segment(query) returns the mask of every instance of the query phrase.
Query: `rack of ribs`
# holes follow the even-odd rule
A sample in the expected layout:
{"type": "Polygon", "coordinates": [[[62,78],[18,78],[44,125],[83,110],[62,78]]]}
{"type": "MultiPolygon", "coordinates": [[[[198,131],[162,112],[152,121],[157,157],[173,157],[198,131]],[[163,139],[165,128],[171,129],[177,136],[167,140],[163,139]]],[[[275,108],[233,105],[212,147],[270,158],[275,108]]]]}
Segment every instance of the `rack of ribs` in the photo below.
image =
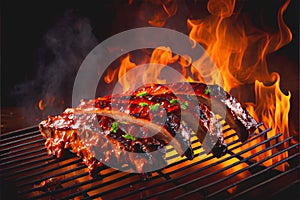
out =
{"type": "Polygon", "coordinates": [[[49,154],[60,157],[64,149],[69,149],[81,157],[89,169],[91,175],[96,177],[103,163],[109,163],[109,166],[118,166],[127,165],[140,173],[151,171],[151,169],[158,169],[166,165],[165,157],[166,151],[164,147],[169,144],[182,156],[193,159],[194,155],[191,145],[191,138],[192,132],[196,134],[206,153],[211,153],[218,158],[226,153],[227,148],[222,133],[222,128],[215,114],[221,115],[230,127],[234,129],[243,143],[257,127],[257,122],[237,100],[217,85],[208,85],[201,83],[175,83],[166,85],[152,84],[142,87],[131,93],[119,94],[101,97],[86,101],[82,100],[77,108],[68,108],[59,116],[50,116],[39,124],[40,131],[46,139],[45,145],[49,154]]]}

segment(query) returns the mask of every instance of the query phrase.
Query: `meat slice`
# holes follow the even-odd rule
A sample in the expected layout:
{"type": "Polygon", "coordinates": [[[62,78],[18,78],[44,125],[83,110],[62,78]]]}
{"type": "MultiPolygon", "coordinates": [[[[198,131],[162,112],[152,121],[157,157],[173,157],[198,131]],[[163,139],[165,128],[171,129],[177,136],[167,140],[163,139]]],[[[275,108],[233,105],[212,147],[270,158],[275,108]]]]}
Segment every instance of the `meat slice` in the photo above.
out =
{"type": "MultiPolygon", "coordinates": [[[[64,113],[58,116],[50,117],[46,120],[42,121],[39,125],[40,130],[42,134],[46,139],[46,146],[49,154],[55,155],[60,158],[64,149],[70,149],[79,156],[81,156],[88,167],[92,176],[96,176],[98,173],[103,163],[107,163],[111,166],[118,168],[124,164],[128,164],[139,173],[150,171],[166,164],[164,159],[165,155],[164,149],[165,143],[154,138],[155,137],[135,138],[125,137],[129,134],[120,129],[114,128],[115,120],[111,118],[88,113],[78,113],[78,109],[66,109],[64,113]],[[138,154],[129,154],[126,152],[133,152],[138,154]]],[[[139,126],[130,124],[130,128],[135,127],[135,129],[147,136],[149,130],[144,127],[140,130],[139,126]]]]}
{"type": "MultiPolygon", "coordinates": [[[[144,99],[153,101],[154,102],[160,102],[169,112],[173,112],[174,108],[176,108],[177,115],[181,115],[181,126],[186,126],[186,130],[191,130],[196,133],[199,140],[207,154],[212,152],[214,156],[219,157],[225,154],[227,150],[227,146],[224,141],[221,126],[214,113],[210,111],[208,107],[202,103],[197,100],[199,99],[188,93],[193,93],[191,88],[185,90],[186,94],[181,93],[176,90],[180,90],[180,84],[171,84],[167,85],[151,85],[144,87],[132,94],[133,98],[142,98],[136,96],[142,92],[146,93],[144,99]]],[[[182,132],[183,137],[189,138],[191,131],[188,131],[189,136],[186,136],[185,132],[182,132]]]]}
{"type": "MultiPolygon", "coordinates": [[[[193,159],[194,155],[191,146],[190,147],[191,142],[190,138],[192,130],[185,126],[181,122],[181,113],[180,106],[175,104],[171,105],[167,99],[170,99],[172,95],[168,95],[166,100],[161,98],[159,101],[154,101],[147,98],[143,96],[129,96],[122,95],[115,98],[111,99],[111,96],[99,98],[85,102],[84,101],[78,106],[81,108],[91,107],[93,106],[101,110],[112,110],[112,113],[120,112],[125,113],[137,119],[142,119],[147,121],[151,121],[152,125],[155,124],[155,126],[160,127],[163,133],[167,131],[171,134],[174,143],[179,145],[179,148],[175,146],[175,148],[180,155],[185,155],[189,159],[193,159]]],[[[166,141],[167,144],[170,141],[166,141]]]]}
{"type": "MultiPolygon", "coordinates": [[[[213,112],[210,111],[207,106],[199,103],[196,97],[193,102],[189,96],[179,99],[167,88],[162,85],[155,85],[156,87],[148,86],[150,87],[144,87],[140,90],[138,90],[130,95],[119,95],[103,97],[89,101],[90,106],[94,104],[96,107],[106,110],[115,109],[133,116],[144,119],[151,120],[149,117],[151,114],[155,116],[152,120],[153,123],[163,126],[175,137],[176,136],[180,144],[185,151],[184,155],[191,160],[194,155],[191,147],[190,147],[192,131],[196,133],[206,153],[212,153],[217,157],[221,157],[227,151],[227,146],[224,142],[221,127],[213,112]],[[165,113],[166,113],[166,117],[164,120],[161,116],[165,113]],[[156,93],[158,88],[161,93],[156,93]]],[[[84,103],[85,107],[88,104],[84,103]]]]}
{"type": "MultiPolygon", "coordinates": [[[[256,130],[258,124],[256,121],[241,104],[236,98],[227,93],[224,89],[217,85],[207,85],[203,83],[193,82],[180,82],[176,83],[162,85],[158,84],[152,84],[145,86],[134,92],[124,98],[138,98],[137,95],[143,93],[148,95],[144,95],[150,99],[148,100],[154,100],[159,102],[165,99],[170,101],[174,94],[177,98],[183,102],[187,101],[189,103],[194,102],[202,104],[206,106],[210,110],[214,113],[222,116],[230,127],[234,129],[242,142],[247,140],[248,136],[256,130]]],[[[106,100],[111,97],[104,97],[99,99],[106,100]]],[[[117,99],[120,97],[116,96],[115,98],[117,99]]]]}
{"type": "Polygon", "coordinates": [[[227,93],[224,89],[217,85],[208,85],[201,83],[176,83],[170,87],[175,88],[177,93],[182,93],[186,95],[186,88],[192,87],[194,91],[194,94],[190,94],[196,96],[199,102],[205,104],[212,111],[219,114],[223,117],[230,127],[234,129],[242,142],[248,139],[249,135],[254,132],[257,127],[258,123],[256,121],[241,104],[236,98],[227,93]]]}
{"type": "Polygon", "coordinates": [[[258,123],[256,121],[241,104],[236,98],[227,93],[224,89],[217,85],[207,85],[203,83],[198,83],[178,82],[180,83],[175,83],[163,85],[155,84],[149,85],[138,90],[132,95],[137,94],[142,91],[153,96],[152,98],[158,98],[156,99],[164,98],[165,95],[171,94],[175,94],[177,98],[183,102],[187,101],[189,103],[194,102],[198,103],[203,104],[209,108],[212,112],[218,114],[222,116],[230,127],[234,129],[242,142],[246,140],[251,133],[254,132],[257,127],[258,123]]]}
{"type": "Polygon", "coordinates": [[[221,127],[215,113],[221,115],[231,127],[235,130],[241,141],[245,141],[250,133],[255,130],[257,123],[241,105],[237,100],[217,85],[207,85],[200,83],[175,83],[165,85],[153,84],[142,87],[132,93],[112,95],[81,102],[77,108],[66,109],[61,115],[48,118],[40,123],[39,127],[42,134],[46,139],[46,146],[49,153],[60,157],[63,149],[70,149],[82,158],[89,168],[92,175],[98,174],[99,170],[103,163],[109,163],[109,166],[117,166],[128,165],[139,172],[150,171],[154,168],[158,168],[165,165],[165,155],[164,146],[171,144],[180,155],[184,155],[191,160],[194,156],[191,146],[191,133],[195,132],[205,151],[219,157],[225,154],[227,149],[222,133],[221,127]],[[125,152],[130,152],[138,154],[129,154],[125,152]]]}

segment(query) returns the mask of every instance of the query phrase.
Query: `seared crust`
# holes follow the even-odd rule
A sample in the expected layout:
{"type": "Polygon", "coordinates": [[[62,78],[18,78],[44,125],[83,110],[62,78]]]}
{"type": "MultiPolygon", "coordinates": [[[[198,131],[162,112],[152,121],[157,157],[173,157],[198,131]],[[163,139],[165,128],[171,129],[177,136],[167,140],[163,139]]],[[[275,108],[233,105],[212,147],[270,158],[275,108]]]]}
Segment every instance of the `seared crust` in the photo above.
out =
{"type": "Polygon", "coordinates": [[[165,163],[164,145],[171,144],[180,155],[184,155],[191,160],[194,156],[190,140],[192,132],[195,132],[204,149],[208,153],[213,153],[215,157],[220,157],[226,153],[227,148],[222,133],[221,127],[214,113],[222,115],[228,124],[235,130],[241,141],[245,141],[250,133],[256,129],[257,123],[234,97],[225,92],[222,88],[216,85],[207,86],[201,83],[176,83],[165,85],[156,84],[145,86],[130,94],[126,94],[102,97],[87,101],[82,101],[77,108],[68,108],[60,116],[50,116],[39,124],[40,131],[46,139],[46,145],[48,153],[60,157],[64,149],[70,149],[79,156],[81,156],[88,167],[92,176],[97,175],[103,163],[116,164],[120,166],[128,163],[140,173],[156,165],[162,167],[165,163]],[[112,124],[121,122],[118,129],[114,129],[112,124]],[[128,154],[125,152],[144,153],[139,155],[128,154]],[[154,157],[148,153],[157,152],[154,157]],[[128,133],[130,137],[124,137],[128,133]]]}

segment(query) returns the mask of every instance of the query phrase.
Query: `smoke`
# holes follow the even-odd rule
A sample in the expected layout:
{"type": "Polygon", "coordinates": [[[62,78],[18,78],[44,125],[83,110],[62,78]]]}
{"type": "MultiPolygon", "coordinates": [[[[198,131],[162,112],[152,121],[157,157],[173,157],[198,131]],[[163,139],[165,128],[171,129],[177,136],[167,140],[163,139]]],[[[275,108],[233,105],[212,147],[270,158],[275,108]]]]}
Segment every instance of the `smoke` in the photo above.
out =
{"type": "Polygon", "coordinates": [[[98,43],[97,39],[92,31],[93,31],[90,21],[77,15],[73,10],[67,10],[62,17],[58,20],[56,24],[45,33],[41,47],[37,51],[37,68],[35,77],[33,80],[23,83],[17,85],[13,91],[14,95],[21,100],[17,103],[23,107],[27,107],[26,112],[26,116],[28,116],[29,109],[34,111],[34,113],[29,113],[36,116],[30,118],[43,118],[45,114],[49,115],[58,114],[63,111],[66,107],[71,105],[72,90],[77,71],[86,56],[98,43]],[[44,115],[40,117],[41,113],[37,103],[42,100],[40,104],[43,108],[44,115]]]}

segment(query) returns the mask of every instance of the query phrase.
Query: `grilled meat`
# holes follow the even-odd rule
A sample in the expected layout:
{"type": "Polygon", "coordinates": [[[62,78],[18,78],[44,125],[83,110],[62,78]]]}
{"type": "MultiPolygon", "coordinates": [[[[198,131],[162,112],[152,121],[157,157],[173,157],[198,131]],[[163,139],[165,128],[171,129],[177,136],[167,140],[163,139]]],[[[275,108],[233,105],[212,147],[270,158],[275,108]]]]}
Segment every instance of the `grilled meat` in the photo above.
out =
{"type": "Polygon", "coordinates": [[[190,86],[193,88],[194,94],[190,94],[196,96],[198,101],[206,105],[212,111],[219,114],[223,117],[230,127],[234,129],[242,142],[246,140],[251,133],[254,132],[257,127],[258,123],[256,121],[241,104],[236,98],[227,93],[224,89],[217,85],[208,85],[201,83],[178,83],[170,85],[172,89],[173,87],[177,94],[182,94],[186,95],[186,91],[190,86]]]}
{"type": "Polygon", "coordinates": [[[93,105],[97,108],[105,110],[117,110],[139,118],[150,120],[156,124],[162,126],[174,136],[185,151],[184,155],[191,160],[194,156],[190,144],[191,131],[196,133],[203,147],[207,153],[211,152],[217,157],[221,157],[226,151],[226,145],[223,138],[221,127],[213,112],[210,111],[207,106],[198,102],[196,97],[193,101],[189,95],[183,97],[182,94],[180,99],[166,87],[162,85],[154,85],[152,86],[144,87],[130,95],[119,95],[102,97],[94,100],[91,100],[87,103],[84,102],[82,107],[90,107],[93,105]],[[161,116],[166,115],[165,119],[161,116]],[[162,93],[158,93],[159,90],[162,93]]]}
{"type": "Polygon", "coordinates": [[[190,103],[193,102],[203,104],[209,108],[213,112],[221,115],[230,126],[235,130],[238,135],[240,140],[244,141],[248,138],[249,134],[253,132],[257,127],[257,123],[256,121],[241,104],[236,98],[232,96],[219,86],[217,85],[207,85],[203,83],[195,83],[179,82],[165,85],[161,85],[155,84],[144,87],[136,91],[133,95],[137,94],[142,91],[146,93],[151,95],[158,100],[169,94],[175,93],[177,98],[182,102],[186,102],[190,103]]]}
{"type": "Polygon", "coordinates": [[[97,175],[103,163],[107,163],[111,166],[121,166],[124,164],[128,164],[139,172],[148,171],[155,165],[165,166],[165,162],[164,157],[165,153],[163,147],[166,145],[162,142],[157,140],[153,137],[147,137],[149,130],[148,128],[130,125],[131,129],[139,132],[146,136],[145,138],[136,138],[124,132],[121,128],[117,128],[116,122],[111,118],[104,116],[98,116],[95,114],[77,113],[78,109],[66,109],[66,111],[61,115],[53,117],[48,117],[48,119],[41,122],[39,126],[43,136],[47,138],[45,143],[48,153],[60,157],[64,149],[70,149],[79,156],[81,156],[88,167],[92,176],[97,175]],[[142,154],[127,154],[127,152],[144,153],[142,154]],[[150,152],[154,152],[155,156],[149,154],[150,152]]]}
{"type": "Polygon", "coordinates": [[[119,166],[126,164],[140,172],[151,171],[152,167],[165,166],[165,155],[164,146],[171,144],[180,155],[184,155],[191,160],[194,156],[190,143],[191,132],[195,132],[205,151],[219,158],[226,153],[227,148],[222,135],[221,127],[214,113],[218,113],[225,118],[226,122],[236,131],[241,141],[245,141],[250,133],[255,130],[257,123],[234,97],[225,92],[222,88],[216,85],[209,86],[201,83],[173,83],[175,84],[162,85],[154,84],[143,87],[130,94],[123,94],[101,97],[87,101],[82,101],[77,108],[66,109],[64,113],[58,116],[50,117],[39,124],[40,130],[46,139],[46,146],[49,154],[54,154],[59,158],[63,149],[70,149],[83,159],[90,170],[91,175],[97,175],[103,163],[109,163],[109,166],[119,166]],[[144,154],[126,154],[126,152],[142,153],[144,154]],[[155,156],[150,155],[155,152],[155,156]]]}

